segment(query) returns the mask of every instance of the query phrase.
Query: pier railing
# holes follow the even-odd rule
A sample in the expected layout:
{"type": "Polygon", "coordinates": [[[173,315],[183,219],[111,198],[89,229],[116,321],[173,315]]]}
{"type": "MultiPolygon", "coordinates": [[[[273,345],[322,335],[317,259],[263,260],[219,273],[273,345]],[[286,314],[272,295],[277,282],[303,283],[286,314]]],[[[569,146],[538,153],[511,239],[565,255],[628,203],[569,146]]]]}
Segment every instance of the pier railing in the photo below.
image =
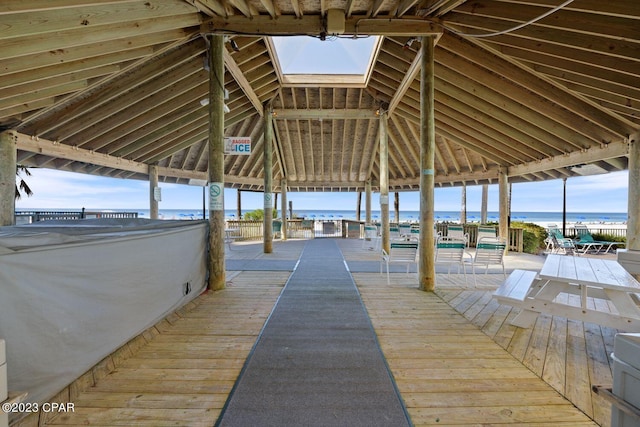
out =
{"type": "Polygon", "coordinates": [[[80,211],[19,211],[15,213],[15,224],[27,224],[41,221],[58,220],[96,219],[99,218],[138,218],[138,212],[124,212],[102,211],[93,211],[84,210],[80,211]]]}

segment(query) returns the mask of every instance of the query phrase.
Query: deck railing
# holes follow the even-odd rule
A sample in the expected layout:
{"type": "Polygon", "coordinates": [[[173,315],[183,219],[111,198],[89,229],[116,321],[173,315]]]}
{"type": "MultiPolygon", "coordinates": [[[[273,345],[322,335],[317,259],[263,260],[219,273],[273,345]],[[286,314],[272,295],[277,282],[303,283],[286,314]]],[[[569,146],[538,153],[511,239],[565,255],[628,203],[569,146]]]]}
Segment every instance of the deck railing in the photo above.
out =
{"type": "Polygon", "coordinates": [[[138,218],[138,212],[124,212],[102,211],[91,211],[84,210],[80,211],[19,211],[15,212],[15,224],[27,224],[41,221],[58,220],[96,219],[97,218],[138,218]]]}
{"type": "MultiPolygon", "coordinates": [[[[607,227],[607,224],[598,225],[591,224],[587,225],[587,226],[591,234],[607,235],[619,237],[627,237],[627,231],[626,227],[610,228],[607,227]]],[[[571,238],[577,238],[578,236],[575,229],[572,227],[568,227],[566,230],[566,237],[571,238]]]]}
{"type": "MultiPolygon", "coordinates": [[[[364,222],[344,219],[324,220],[314,220],[292,219],[287,221],[287,238],[341,237],[346,238],[364,238],[364,222]]],[[[234,236],[241,240],[259,240],[263,238],[263,220],[226,220],[226,229],[234,229],[234,236]]],[[[524,230],[520,228],[509,228],[509,250],[515,252],[522,252],[524,230]]],[[[477,236],[477,224],[464,224],[464,231],[469,234],[470,246],[475,247],[477,236]]],[[[274,238],[281,238],[281,219],[274,219],[274,238]]],[[[447,223],[437,223],[435,228],[443,234],[447,235],[447,223]]]]}

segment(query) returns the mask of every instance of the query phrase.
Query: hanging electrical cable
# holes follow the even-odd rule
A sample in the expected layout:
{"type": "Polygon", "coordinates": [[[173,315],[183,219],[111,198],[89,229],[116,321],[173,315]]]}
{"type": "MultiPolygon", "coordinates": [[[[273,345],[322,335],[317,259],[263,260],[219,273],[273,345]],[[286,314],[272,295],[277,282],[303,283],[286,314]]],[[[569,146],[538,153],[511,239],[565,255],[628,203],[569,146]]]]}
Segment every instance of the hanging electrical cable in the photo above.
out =
{"type": "Polygon", "coordinates": [[[575,0],[566,0],[565,2],[548,11],[537,17],[531,20],[508,29],[501,31],[492,33],[478,34],[467,34],[457,31],[445,26],[446,29],[459,36],[479,38],[490,37],[506,34],[515,31],[524,27],[532,24],[548,16],[565,7],[575,0]]]}

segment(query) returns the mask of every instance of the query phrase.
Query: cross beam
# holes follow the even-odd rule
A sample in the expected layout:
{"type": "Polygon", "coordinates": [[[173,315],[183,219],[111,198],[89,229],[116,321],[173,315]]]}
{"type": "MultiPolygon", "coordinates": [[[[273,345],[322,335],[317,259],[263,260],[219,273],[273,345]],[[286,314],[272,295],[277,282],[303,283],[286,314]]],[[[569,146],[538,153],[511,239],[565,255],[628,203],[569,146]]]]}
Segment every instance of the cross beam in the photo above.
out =
{"type": "MultiPolygon", "coordinates": [[[[205,21],[201,26],[201,33],[238,34],[268,36],[304,35],[319,36],[330,36],[335,34],[328,33],[326,22],[321,15],[306,15],[299,17],[283,15],[275,19],[267,15],[252,16],[250,20],[240,15],[233,15],[226,18],[220,17],[214,17],[205,21]]],[[[353,16],[345,18],[344,31],[338,35],[351,36],[378,35],[387,36],[414,36],[438,35],[442,34],[442,28],[429,20],[414,17],[408,18],[369,17],[353,16]]]]}
{"type": "Polygon", "coordinates": [[[307,120],[317,120],[324,119],[328,120],[337,119],[373,119],[379,116],[374,110],[358,109],[278,109],[274,109],[272,114],[274,119],[307,120]]]}

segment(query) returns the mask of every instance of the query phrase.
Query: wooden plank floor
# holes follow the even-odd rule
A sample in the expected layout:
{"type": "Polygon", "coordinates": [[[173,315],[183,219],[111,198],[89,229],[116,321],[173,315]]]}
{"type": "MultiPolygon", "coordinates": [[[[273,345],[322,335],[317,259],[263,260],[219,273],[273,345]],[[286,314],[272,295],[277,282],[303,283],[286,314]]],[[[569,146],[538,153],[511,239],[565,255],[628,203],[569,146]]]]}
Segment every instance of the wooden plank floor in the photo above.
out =
{"type": "MultiPolygon", "coordinates": [[[[477,425],[481,423],[509,425],[594,425],[584,412],[608,427],[608,406],[584,392],[591,382],[610,383],[609,355],[614,332],[596,326],[554,318],[540,320],[529,330],[511,327],[508,322],[513,315],[510,307],[498,305],[491,298],[490,291],[499,285],[501,275],[489,275],[479,280],[479,289],[474,289],[472,279],[466,287],[461,277],[456,275],[438,277],[439,288],[435,294],[417,291],[415,275],[392,274],[392,286],[386,286],[386,276],[375,273],[358,273],[354,276],[398,385],[415,425],[477,425]],[[574,402],[584,402],[583,413],[562,397],[562,393],[574,402]]],[[[112,373],[79,396],[75,403],[76,412],[57,416],[46,425],[186,425],[190,426],[213,425],[254,342],[290,272],[243,271],[227,273],[228,286],[225,290],[203,295],[195,308],[158,327],[159,333],[112,373]]],[[[362,247],[362,241],[337,239],[347,259],[377,260],[377,255],[362,247]]],[[[290,241],[274,245],[274,259],[295,259],[304,242],[290,241]]],[[[261,253],[262,244],[238,244],[227,256],[244,258],[273,256],[261,253]]]]}
{"type": "Polygon", "coordinates": [[[354,275],[391,370],[415,426],[428,425],[559,425],[574,426],[595,424],[559,393],[523,365],[437,295],[420,291],[412,284],[394,282],[390,288],[379,274],[359,273],[354,275]]]}
{"type": "Polygon", "coordinates": [[[225,290],[207,293],[199,297],[197,306],[174,321],[161,323],[157,328],[159,333],[131,357],[120,364],[115,371],[81,394],[75,402],[75,412],[59,415],[46,425],[155,426],[213,426],[246,359],[289,274],[288,272],[242,272],[233,274],[225,290]]]}
{"type": "MultiPolygon", "coordinates": [[[[501,283],[504,278],[501,274],[477,274],[478,287],[473,287],[473,277],[468,275],[466,283],[463,274],[438,274],[436,295],[453,308],[472,324],[553,388],[600,425],[609,427],[611,405],[600,396],[591,391],[591,384],[611,385],[612,381],[612,365],[613,340],[617,330],[590,323],[569,320],[565,318],[540,315],[533,327],[524,329],[509,324],[519,310],[506,305],[501,305],[491,298],[491,294],[501,283]]],[[[376,260],[377,256],[353,241],[343,240],[341,244],[345,258],[355,260],[376,260]]],[[[511,254],[506,261],[507,267],[539,270],[545,258],[511,254]]],[[[399,273],[391,275],[392,289],[416,289],[415,276],[399,273]]],[[[358,285],[366,287],[376,283],[387,286],[381,275],[372,274],[356,274],[358,285]]]]}
{"type": "Polygon", "coordinates": [[[436,293],[471,322],[538,376],[544,380],[602,426],[610,426],[610,404],[600,396],[591,391],[591,384],[612,385],[612,362],[613,342],[617,330],[592,323],[576,321],[556,316],[540,315],[533,326],[529,328],[516,328],[509,323],[520,310],[496,303],[491,297],[491,290],[449,289],[439,289],[436,293]]]}

